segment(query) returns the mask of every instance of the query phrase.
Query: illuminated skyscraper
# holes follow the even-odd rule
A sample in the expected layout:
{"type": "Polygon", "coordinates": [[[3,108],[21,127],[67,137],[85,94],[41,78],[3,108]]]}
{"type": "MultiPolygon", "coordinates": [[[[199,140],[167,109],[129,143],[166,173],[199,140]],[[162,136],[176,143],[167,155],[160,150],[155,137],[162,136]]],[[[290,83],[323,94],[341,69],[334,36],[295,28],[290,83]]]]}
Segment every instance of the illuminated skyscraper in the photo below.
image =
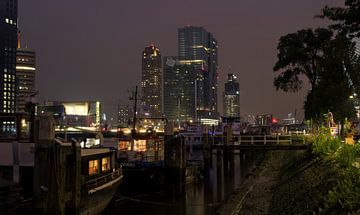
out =
{"type": "Polygon", "coordinates": [[[162,82],[161,59],[161,55],[159,49],[152,45],[146,48],[143,52],[142,59],[142,79],[141,84],[143,101],[145,106],[149,109],[151,117],[162,117],[162,82]]]}
{"type": "Polygon", "coordinates": [[[180,123],[187,121],[193,120],[195,116],[195,96],[194,92],[195,82],[196,77],[191,66],[187,64],[183,64],[175,57],[169,57],[164,57],[164,68],[163,66],[164,74],[164,114],[167,119],[173,121],[180,123]]]}
{"type": "Polygon", "coordinates": [[[228,76],[227,82],[225,84],[225,88],[223,100],[223,104],[224,116],[227,117],[240,117],[240,100],[239,83],[235,80],[238,78],[234,75],[230,73],[228,76]]]}
{"type": "Polygon", "coordinates": [[[120,127],[128,127],[130,118],[130,114],[129,107],[128,105],[121,105],[123,106],[119,106],[118,111],[118,123],[120,127]]]}
{"type": "Polygon", "coordinates": [[[5,113],[14,113],[16,109],[16,65],[17,43],[17,0],[0,0],[0,96],[0,112],[5,113]]]}
{"type": "Polygon", "coordinates": [[[196,106],[195,118],[200,119],[209,118],[214,119],[218,118],[217,103],[217,86],[218,66],[217,53],[218,45],[216,40],[211,33],[207,32],[204,28],[200,27],[186,26],[188,27],[178,28],[178,46],[179,62],[182,64],[187,64],[193,68],[192,72],[195,76],[196,80],[194,89],[195,99],[195,108],[196,106]]]}
{"type": "Polygon", "coordinates": [[[18,44],[16,63],[16,76],[18,85],[17,108],[17,112],[27,112],[26,107],[26,103],[31,101],[31,99],[36,93],[35,85],[36,63],[36,58],[35,51],[27,48],[20,48],[20,35],[19,33],[18,44]]]}

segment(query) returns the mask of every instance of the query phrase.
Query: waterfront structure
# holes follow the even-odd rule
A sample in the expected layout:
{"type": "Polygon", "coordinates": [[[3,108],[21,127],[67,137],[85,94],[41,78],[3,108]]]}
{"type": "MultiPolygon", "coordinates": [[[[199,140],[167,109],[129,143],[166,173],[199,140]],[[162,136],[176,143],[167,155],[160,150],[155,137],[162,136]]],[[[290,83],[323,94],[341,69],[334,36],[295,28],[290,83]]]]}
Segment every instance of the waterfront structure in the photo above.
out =
{"type": "Polygon", "coordinates": [[[19,33],[17,53],[16,62],[16,76],[18,87],[18,94],[16,100],[17,108],[17,112],[28,112],[27,109],[26,104],[31,101],[32,97],[34,97],[37,91],[35,87],[36,62],[36,56],[35,51],[27,48],[21,48],[20,45],[20,33],[19,33]]]}
{"type": "Polygon", "coordinates": [[[176,57],[172,56],[164,57],[164,65],[163,69],[164,81],[164,114],[167,119],[172,121],[176,121],[178,125],[184,122],[193,120],[195,117],[195,95],[194,90],[196,78],[196,74],[193,73],[193,68],[190,64],[183,63],[176,57]]]}
{"type": "Polygon", "coordinates": [[[101,122],[101,103],[98,101],[51,101],[53,102],[48,102],[44,105],[37,105],[37,114],[40,115],[46,113],[53,114],[56,121],[57,126],[76,127],[91,127],[100,128],[101,122]]]}
{"type": "Polygon", "coordinates": [[[178,29],[178,56],[181,64],[186,64],[192,67],[192,72],[195,77],[195,85],[193,89],[193,93],[195,96],[195,105],[196,109],[195,114],[195,120],[218,119],[217,102],[217,91],[218,67],[217,52],[218,46],[217,41],[211,33],[207,31],[202,27],[186,26],[178,29]]]}
{"type": "Polygon", "coordinates": [[[129,106],[127,105],[121,105],[123,106],[119,106],[118,111],[118,125],[121,127],[128,127],[130,120],[130,115],[129,106]]]}
{"type": "Polygon", "coordinates": [[[255,124],[258,125],[263,126],[267,126],[271,125],[274,121],[273,121],[274,119],[272,114],[266,114],[262,115],[257,115],[255,118],[255,124]]]}
{"type": "Polygon", "coordinates": [[[158,48],[153,45],[149,45],[151,46],[146,47],[142,55],[142,79],[141,83],[142,95],[143,101],[145,106],[147,106],[150,112],[151,117],[162,117],[162,82],[161,59],[161,54],[158,48]]]}
{"type": "MultiPolygon", "coordinates": [[[[0,0],[0,66],[0,113],[15,113],[16,109],[16,64],[17,42],[17,0],[0,0]]],[[[2,123],[1,127],[6,129],[10,129],[14,126],[3,125],[2,123]]]]}
{"type": "Polygon", "coordinates": [[[240,117],[240,98],[239,83],[236,81],[237,77],[233,74],[229,73],[228,76],[227,82],[225,84],[225,90],[223,94],[223,104],[224,116],[227,117],[240,117]]]}

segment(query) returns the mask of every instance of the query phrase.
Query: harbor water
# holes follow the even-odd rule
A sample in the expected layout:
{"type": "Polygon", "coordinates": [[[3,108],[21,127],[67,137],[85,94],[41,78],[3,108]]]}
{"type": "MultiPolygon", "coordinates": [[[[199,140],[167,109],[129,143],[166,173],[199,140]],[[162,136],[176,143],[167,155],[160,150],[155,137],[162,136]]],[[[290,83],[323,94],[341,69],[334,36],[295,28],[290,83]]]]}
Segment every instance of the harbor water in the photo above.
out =
{"type": "Polygon", "coordinates": [[[220,150],[216,151],[208,152],[208,156],[205,157],[202,150],[188,152],[188,159],[199,160],[204,160],[204,169],[203,178],[197,182],[190,183],[186,188],[186,193],[181,197],[173,197],[166,194],[162,185],[154,185],[138,182],[130,186],[125,183],[121,186],[114,199],[104,214],[119,214],[123,215],[132,214],[142,215],[149,214],[166,215],[170,214],[175,215],[197,215],[201,214],[208,215],[216,214],[217,210],[240,185],[247,176],[252,171],[256,164],[262,157],[264,152],[260,151],[246,151],[228,152],[220,150]]]}

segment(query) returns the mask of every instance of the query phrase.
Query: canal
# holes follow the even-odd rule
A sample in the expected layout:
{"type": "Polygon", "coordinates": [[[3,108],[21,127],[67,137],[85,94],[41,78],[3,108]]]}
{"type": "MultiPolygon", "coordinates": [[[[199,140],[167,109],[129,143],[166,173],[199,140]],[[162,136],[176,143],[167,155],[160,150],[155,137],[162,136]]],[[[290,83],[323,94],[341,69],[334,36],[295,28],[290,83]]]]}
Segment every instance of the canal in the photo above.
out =
{"type": "MultiPolygon", "coordinates": [[[[208,166],[205,170],[204,178],[198,182],[187,186],[186,193],[183,197],[172,197],[166,194],[162,185],[148,185],[144,186],[140,183],[130,186],[125,183],[121,186],[113,201],[105,212],[105,214],[114,214],[129,215],[135,214],[139,215],[146,214],[169,215],[167,214],[178,215],[210,215],[215,214],[220,205],[226,201],[233,192],[237,189],[244,179],[252,170],[256,164],[262,157],[264,152],[260,151],[239,151],[235,153],[231,152],[227,153],[223,151],[214,151],[208,154],[208,158],[204,165],[208,166]]],[[[204,160],[202,150],[197,151],[193,151],[189,157],[195,160],[199,159],[204,160]]]]}

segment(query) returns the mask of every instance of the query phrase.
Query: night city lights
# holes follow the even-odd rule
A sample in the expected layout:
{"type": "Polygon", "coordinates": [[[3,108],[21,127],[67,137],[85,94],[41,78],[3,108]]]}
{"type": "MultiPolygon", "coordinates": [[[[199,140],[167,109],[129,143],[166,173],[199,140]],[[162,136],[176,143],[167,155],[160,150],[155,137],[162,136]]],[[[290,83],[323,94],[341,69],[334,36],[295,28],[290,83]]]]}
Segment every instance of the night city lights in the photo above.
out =
{"type": "Polygon", "coordinates": [[[187,215],[290,214],[360,214],[360,0],[244,1],[217,1],[199,0],[190,2],[165,0],[151,1],[98,1],[94,0],[50,1],[0,0],[0,214],[56,214],[187,215]]]}

